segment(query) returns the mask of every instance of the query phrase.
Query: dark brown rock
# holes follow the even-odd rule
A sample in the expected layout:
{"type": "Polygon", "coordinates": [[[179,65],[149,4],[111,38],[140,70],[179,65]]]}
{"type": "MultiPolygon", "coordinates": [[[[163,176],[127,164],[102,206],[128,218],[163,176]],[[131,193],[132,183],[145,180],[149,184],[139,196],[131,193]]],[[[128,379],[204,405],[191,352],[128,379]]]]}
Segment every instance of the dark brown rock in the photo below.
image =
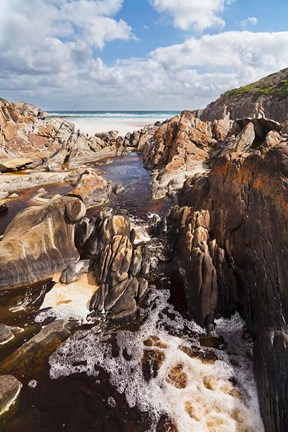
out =
{"type": "MultiPolygon", "coordinates": [[[[261,409],[265,425],[269,431],[283,431],[287,429],[284,413],[287,408],[287,395],[282,391],[288,387],[286,335],[288,316],[288,276],[287,267],[288,245],[288,150],[286,137],[282,136],[278,125],[265,119],[245,119],[234,124],[233,129],[222,144],[216,150],[210,172],[205,177],[187,180],[179,196],[179,205],[187,206],[189,215],[178,222],[177,226],[180,233],[186,230],[185,238],[180,234],[177,247],[178,257],[184,269],[185,290],[193,299],[202,285],[204,275],[210,287],[211,276],[216,269],[217,277],[216,291],[218,299],[215,311],[227,316],[237,309],[242,313],[246,320],[248,330],[256,342],[254,350],[255,364],[261,409]],[[189,216],[201,211],[209,211],[210,221],[208,228],[210,239],[216,239],[211,250],[212,242],[205,244],[198,242],[199,254],[193,253],[185,258],[181,253],[181,247],[189,250],[189,244],[195,242],[195,231],[189,225],[189,216]],[[269,342],[268,334],[275,334],[275,341],[269,342]],[[207,256],[207,245],[212,262],[203,257],[207,256]],[[277,130],[270,130],[275,126],[277,130]]],[[[190,312],[201,324],[204,317],[194,306],[194,302],[189,302],[190,312]]],[[[204,303],[210,305],[209,289],[204,303]]]]}

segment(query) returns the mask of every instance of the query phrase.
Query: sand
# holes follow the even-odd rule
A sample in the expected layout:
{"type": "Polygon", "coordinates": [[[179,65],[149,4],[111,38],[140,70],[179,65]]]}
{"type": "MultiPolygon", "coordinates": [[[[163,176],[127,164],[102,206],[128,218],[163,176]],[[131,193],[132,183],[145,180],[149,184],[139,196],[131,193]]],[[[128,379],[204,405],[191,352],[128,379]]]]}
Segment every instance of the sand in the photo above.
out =
{"type": "MultiPolygon", "coordinates": [[[[88,135],[93,135],[99,132],[107,132],[113,130],[117,130],[120,136],[121,135],[125,137],[126,133],[141,129],[147,124],[154,124],[159,119],[155,118],[135,119],[126,119],[96,118],[67,118],[68,121],[75,124],[76,130],[79,129],[83,132],[88,133],[88,135]]],[[[163,121],[164,119],[159,120],[163,121]]]]}

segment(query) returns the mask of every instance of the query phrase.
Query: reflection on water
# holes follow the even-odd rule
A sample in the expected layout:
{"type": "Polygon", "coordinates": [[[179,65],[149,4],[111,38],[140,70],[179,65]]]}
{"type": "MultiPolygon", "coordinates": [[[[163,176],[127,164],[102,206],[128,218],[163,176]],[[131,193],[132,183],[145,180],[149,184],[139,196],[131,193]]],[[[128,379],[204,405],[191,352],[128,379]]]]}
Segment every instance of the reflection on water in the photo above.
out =
{"type": "Polygon", "coordinates": [[[133,152],[128,155],[115,158],[112,163],[104,164],[98,164],[97,167],[103,171],[103,177],[111,180],[115,183],[120,183],[124,185],[125,189],[124,193],[112,198],[109,204],[115,209],[123,208],[128,210],[131,215],[146,219],[147,215],[149,212],[153,213],[164,214],[171,204],[170,199],[154,200],[151,199],[150,186],[150,172],[145,169],[141,158],[137,153],[133,152]]]}

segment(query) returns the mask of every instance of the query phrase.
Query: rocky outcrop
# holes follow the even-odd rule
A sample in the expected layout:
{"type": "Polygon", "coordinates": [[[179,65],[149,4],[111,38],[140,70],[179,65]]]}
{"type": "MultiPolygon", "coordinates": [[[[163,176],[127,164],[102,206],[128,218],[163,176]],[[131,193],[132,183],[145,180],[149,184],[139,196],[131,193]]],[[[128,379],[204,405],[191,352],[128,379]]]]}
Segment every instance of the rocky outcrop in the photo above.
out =
{"type": "Polygon", "coordinates": [[[208,157],[208,154],[216,141],[213,137],[212,126],[210,123],[206,123],[196,118],[192,112],[185,111],[179,116],[177,116],[157,127],[149,128],[138,136],[138,151],[142,153],[144,166],[148,169],[152,170],[151,189],[152,195],[155,199],[161,198],[168,194],[172,195],[177,190],[181,188],[186,178],[194,173],[205,171],[204,163],[208,157]]]}
{"type": "Polygon", "coordinates": [[[111,192],[112,188],[110,184],[105,180],[101,176],[91,169],[87,169],[83,171],[78,182],[73,190],[68,193],[71,195],[76,195],[80,197],[86,206],[98,205],[102,202],[105,201],[111,192]]]}
{"type": "Polygon", "coordinates": [[[200,114],[201,121],[212,121],[223,118],[236,119],[246,117],[260,117],[273,119],[282,122],[288,119],[287,109],[288,89],[288,67],[274,74],[268,76],[252,84],[228,91],[219,97],[216,101],[209,104],[200,114]]]}
{"type": "Polygon", "coordinates": [[[179,196],[179,205],[187,208],[180,210],[185,217],[178,227],[180,234],[176,247],[177,257],[181,265],[190,311],[197,320],[203,324],[209,314],[219,312],[226,317],[237,308],[245,317],[248,329],[255,340],[254,351],[254,362],[262,413],[267,430],[274,432],[285,431],[287,427],[284,413],[287,408],[287,399],[284,388],[288,388],[287,360],[288,280],[287,265],[288,243],[288,150],[286,138],[282,135],[279,124],[261,119],[245,119],[235,123],[232,130],[224,142],[220,144],[214,153],[214,161],[208,174],[199,178],[187,179],[179,196]]]}
{"type": "Polygon", "coordinates": [[[56,272],[61,271],[72,261],[79,259],[79,255],[74,243],[74,237],[75,223],[85,216],[86,210],[85,206],[80,199],[73,197],[64,197],[51,201],[48,205],[40,207],[31,207],[19,213],[10,224],[5,231],[3,238],[0,242],[0,289],[5,289],[29,284],[45,278],[56,272]]]}
{"type": "Polygon", "coordinates": [[[90,137],[85,134],[75,130],[75,125],[60,118],[54,117],[48,117],[48,115],[33,105],[25,103],[14,103],[0,99],[0,172],[12,171],[25,168],[30,169],[40,166],[44,166],[53,171],[62,169],[63,167],[70,168],[74,168],[86,163],[95,161],[106,156],[112,156],[123,153],[123,148],[124,137],[118,137],[117,132],[113,131],[102,134],[96,134],[90,137]]]}
{"type": "Polygon", "coordinates": [[[89,220],[84,220],[82,226],[82,236],[81,241],[83,250],[93,261],[93,272],[100,287],[96,292],[90,303],[90,310],[98,312],[106,313],[114,320],[127,320],[135,315],[138,309],[138,304],[144,297],[148,288],[148,283],[145,277],[148,275],[150,266],[150,256],[148,250],[142,245],[134,245],[134,235],[129,218],[126,214],[117,214],[113,215],[108,212],[101,211],[97,217],[89,220]]]}

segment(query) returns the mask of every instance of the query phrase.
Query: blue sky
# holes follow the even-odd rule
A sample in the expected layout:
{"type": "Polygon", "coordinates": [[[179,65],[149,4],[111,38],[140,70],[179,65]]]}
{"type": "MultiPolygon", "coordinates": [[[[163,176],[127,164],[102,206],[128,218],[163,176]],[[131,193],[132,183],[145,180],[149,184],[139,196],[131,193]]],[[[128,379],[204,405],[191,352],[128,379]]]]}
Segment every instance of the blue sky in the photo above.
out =
{"type": "Polygon", "coordinates": [[[177,110],[201,108],[227,90],[253,81],[288,66],[288,2],[284,0],[275,0],[271,2],[255,0],[53,0],[1,0],[0,17],[0,97],[15,101],[25,100],[46,109],[97,110],[177,110]]]}

